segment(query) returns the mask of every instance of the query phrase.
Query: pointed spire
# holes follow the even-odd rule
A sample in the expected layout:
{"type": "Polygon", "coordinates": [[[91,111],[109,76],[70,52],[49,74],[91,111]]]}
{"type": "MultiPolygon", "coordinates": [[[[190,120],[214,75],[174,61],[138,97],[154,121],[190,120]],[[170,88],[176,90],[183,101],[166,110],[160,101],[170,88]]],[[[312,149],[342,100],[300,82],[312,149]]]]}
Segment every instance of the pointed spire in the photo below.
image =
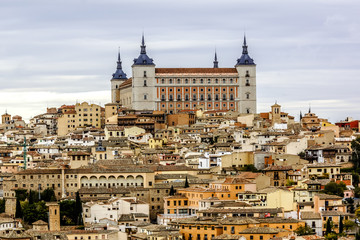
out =
{"type": "Polygon", "coordinates": [[[248,52],[247,47],[248,47],[246,43],[246,37],[244,33],[243,49],[242,55],[243,54],[248,54],[248,52]]]}
{"type": "Polygon", "coordinates": [[[126,75],[122,69],[122,63],[120,53],[120,46],[118,52],[117,68],[115,72],[112,76],[113,76],[113,79],[127,79],[126,75]]]}
{"type": "Polygon", "coordinates": [[[241,47],[243,48],[242,55],[238,60],[237,58],[237,64],[234,66],[243,65],[255,65],[254,61],[248,54],[248,48],[246,40],[246,35],[244,34],[243,46],[241,47]]]}
{"type": "Polygon", "coordinates": [[[213,67],[216,68],[218,68],[217,54],[216,50],[215,48],[215,52],[214,63],[213,61],[214,65],[213,67]]]}
{"type": "Polygon", "coordinates": [[[146,54],[146,49],[144,37],[144,32],[142,35],[142,39],[141,52],[139,53],[143,54],[146,54]]]}
{"type": "Polygon", "coordinates": [[[122,63],[120,55],[120,48],[119,46],[118,54],[117,69],[122,69],[122,63]]]}

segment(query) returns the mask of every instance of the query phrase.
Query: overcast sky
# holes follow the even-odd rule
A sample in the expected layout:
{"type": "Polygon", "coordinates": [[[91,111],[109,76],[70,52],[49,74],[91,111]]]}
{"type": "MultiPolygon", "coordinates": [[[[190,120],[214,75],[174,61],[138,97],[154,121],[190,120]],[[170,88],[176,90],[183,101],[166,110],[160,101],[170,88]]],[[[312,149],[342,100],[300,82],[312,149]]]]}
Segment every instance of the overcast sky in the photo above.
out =
{"type": "Polygon", "coordinates": [[[0,114],[6,111],[13,115],[21,115],[26,119],[46,111],[46,107],[58,107],[62,105],[85,101],[103,105],[110,102],[110,78],[116,67],[117,52],[120,45],[124,70],[130,78],[132,61],[139,55],[141,35],[144,30],[148,55],[153,58],[157,67],[212,67],[215,47],[218,53],[219,67],[233,67],[240,56],[243,36],[246,31],[249,54],[257,65],[257,80],[258,112],[269,111],[272,104],[277,101],[283,109],[298,118],[299,112],[307,112],[310,103],[312,111],[323,118],[327,118],[332,122],[342,120],[349,115],[360,120],[360,2],[343,0],[257,1],[223,0],[219,1],[201,0],[162,1],[80,0],[61,1],[57,0],[0,0],[0,114]]]}

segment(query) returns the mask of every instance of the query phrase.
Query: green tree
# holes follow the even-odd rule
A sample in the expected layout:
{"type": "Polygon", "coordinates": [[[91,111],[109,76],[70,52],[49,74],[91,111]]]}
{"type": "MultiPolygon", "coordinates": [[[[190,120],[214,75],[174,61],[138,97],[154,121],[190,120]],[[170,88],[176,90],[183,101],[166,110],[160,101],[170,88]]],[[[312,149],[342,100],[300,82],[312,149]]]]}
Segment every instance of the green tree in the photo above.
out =
{"type": "Polygon", "coordinates": [[[5,211],[5,201],[7,200],[3,199],[0,199],[0,213],[6,212],[5,211]]]}
{"type": "Polygon", "coordinates": [[[325,235],[327,235],[331,233],[332,233],[333,225],[332,220],[331,222],[329,217],[326,223],[326,230],[325,235]]]}
{"type": "Polygon", "coordinates": [[[20,202],[20,200],[18,199],[16,199],[16,209],[15,218],[23,218],[23,214],[22,209],[20,202]]]}
{"type": "Polygon", "coordinates": [[[298,155],[301,159],[305,159],[306,155],[304,151],[300,152],[298,155]]]}
{"type": "Polygon", "coordinates": [[[354,167],[358,172],[358,170],[360,166],[360,137],[357,137],[356,139],[351,142],[352,155],[351,162],[353,163],[354,167]]]}
{"type": "Polygon", "coordinates": [[[307,225],[303,226],[301,226],[297,228],[294,232],[298,235],[301,236],[306,235],[310,235],[314,234],[314,232],[312,228],[307,225]]]}
{"type": "Polygon", "coordinates": [[[24,201],[28,198],[28,194],[27,190],[23,189],[18,189],[16,190],[15,191],[15,196],[18,200],[19,198],[19,201],[24,201]]]}
{"type": "Polygon", "coordinates": [[[23,214],[23,218],[26,223],[31,224],[36,221],[40,220],[47,221],[48,215],[48,209],[45,202],[43,201],[31,204],[27,201],[26,201],[22,203],[23,214]]]}
{"type": "Polygon", "coordinates": [[[176,191],[173,186],[173,184],[170,189],[169,195],[171,196],[175,195],[176,191]]]}
{"type": "Polygon", "coordinates": [[[325,235],[325,239],[330,240],[337,240],[338,239],[338,235],[336,233],[332,232],[330,233],[329,233],[325,235]]]}
{"type": "Polygon", "coordinates": [[[334,182],[329,182],[331,183],[326,184],[324,188],[323,192],[327,194],[336,195],[342,197],[344,196],[344,191],[346,188],[346,187],[345,183],[341,182],[338,184],[334,182]]]}
{"type": "Polygon", "coordinates": [[[80,197],[79,192],[76,192],[76,198],[75,207],[76,223],[78,225],[83,225],[82,212],[82,203],[80,197]]]}
{"type": "Polygon", "coordinates": [[[46,202],[51,202],[56,201],[56,199],[54,191],[52,188],[48,188],[44,190],[41,194],[41,199],[45,201],[46,202]]]}
{"type": "Polygon", "coordinates": [[[343,233],[344,229],[343,221],[343,217],[341,216],[340,215],[339,229],[339,234],[343,233]]]}
{"type": "Polygon", "coordinates": [[[346,231],[347,231],[351,229],[357,225],[352,221],[350,220],[345,220],[343,224],[345,232],[346,231]]]}
{"type": "Polygon", "coordinates": [[[75,207],[76,202],[73,200],[65,200],[60,202],[60,217],[61,225],[75,225],[77,220],[76,212],[75,207]]]}
{"type": "Polygon", "coordinates": [[[187,176],[186,177],[184,188],[189,188],[190,187],[187,176]]]}

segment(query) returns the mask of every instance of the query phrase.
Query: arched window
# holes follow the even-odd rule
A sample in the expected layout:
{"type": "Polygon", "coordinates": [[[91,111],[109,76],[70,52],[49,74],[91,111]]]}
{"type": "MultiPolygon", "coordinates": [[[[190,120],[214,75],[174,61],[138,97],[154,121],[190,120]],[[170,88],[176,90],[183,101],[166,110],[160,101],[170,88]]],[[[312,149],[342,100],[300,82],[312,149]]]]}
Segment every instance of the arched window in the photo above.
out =
{"type": "Polygon", "coordinates": [[[233,79],[230,79],[230,83],[232,84],[233,83],[233,79]]]}
{"type": "Polygon", "coordinates": [[[189,95],[187,94],[185,94],[185,100],[188,101],[189,101],[189,95]]]}
{"type": "Polygon", "coordinates": [[[197,95],[195,94],[193,94],[193,101],[196,101],[197,99],[197,95]]]}
{"type": "Polygon", "coordinates": [[[144,87],[148,86],[147,85],[147,80],[144,80],[144,87]]]}
{"type": "Polygon", "coordinates": [[[228,99],[226,97],[226,94],[221,95],[223,96],[222,99],[224,100],[228,99]]]}
{"type": "Polygon", "coordinates": [[[200,79],[200,83],[203,84],[203,79],[200,79]]]}
{"type": "Polygon", "coordinates": [[[177,83],[180,84],[181,83],[180,79],[177,79],[177,83]]]}
{"type": "Polygon", "coordinates": [[[211,101],[211,94],[208,94],[208,100],[211,101]]]}
{"type": "Polygon", "coordinates": [[[219,95],[217,94],[215,94],[215,100],[219,100],[219,95]]]}
{"type": "Polygon", "coordinates": [[[185,84],[188,84],[188,79],[185,79],[185,84]]]}
{"type": "Polygon", "coordinates": [[[233,94],[230,94],[230,100],[234,100],[233,94]]]}
{"type": "Polygon", "coordinates": [[[246,99],[250,99],[250,93],[246,93],[246,99]]]}
{"type": "Polygon", "coordinates": [[[164,84],[165,82],[165,80],[163,79],[161,79],[161,83],[164,84]]]}
{"type": "Polygon", "coordinates": [[[172,84],[172,79],[170,79],[169,82],[169,84],[172,84]]]}
{"type": "Polygon", "coordinates": [[[246,85],[245,83],[246,86],[250,86],[250,82],[249,79],[246,79],[246,85]]]}
{"type": "Polygon", "coordinates": [[[196,84],[196,79],[193,79],[193,84],[196,84]]]}
{"type": "Polygon", "coordinates": [[[171,93],[169,96],[169,101],[173,101],[173,95],[171,93]]]}

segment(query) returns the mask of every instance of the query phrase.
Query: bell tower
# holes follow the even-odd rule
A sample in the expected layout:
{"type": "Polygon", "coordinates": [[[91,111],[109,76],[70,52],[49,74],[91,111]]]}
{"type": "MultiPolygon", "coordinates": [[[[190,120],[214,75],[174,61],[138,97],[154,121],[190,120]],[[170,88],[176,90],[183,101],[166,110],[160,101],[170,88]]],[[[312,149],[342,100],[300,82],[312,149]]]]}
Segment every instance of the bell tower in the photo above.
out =
{"type": "Polygon", "coordinates": [[[244,34],[244,39],[242,49],[243,47],[242,55],[237,61],[235,67],[239,75],[238,102],[238,108],[240,113],[256,113],[257,109],[256,92],[256,65],[253,60],[248,54],[248,48],[245,35],[244,34]]]}

